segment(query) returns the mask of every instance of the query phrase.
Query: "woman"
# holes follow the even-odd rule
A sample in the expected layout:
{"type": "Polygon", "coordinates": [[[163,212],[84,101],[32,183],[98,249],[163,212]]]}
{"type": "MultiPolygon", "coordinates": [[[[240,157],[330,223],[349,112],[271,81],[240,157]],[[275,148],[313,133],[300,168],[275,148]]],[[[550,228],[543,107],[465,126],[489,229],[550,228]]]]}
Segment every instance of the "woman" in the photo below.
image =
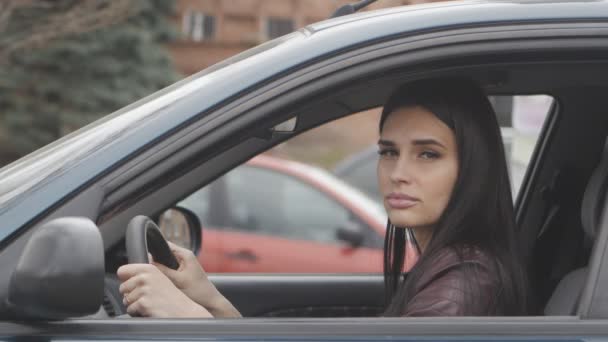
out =
{"type": "MultiPolygon", "coordinates": [[[[396,90],[385,104],[380,122],[378,181],[389,219],[385,241],[384,273],[387,298],[386,316],[522,315],[526,313],[527,301],[526,281],[516,247],[512,200],[500,132],[495,115],[485,95],[474,82],[462,79],[445,78],[412,82],[396,90]],[[405,245],[408,241],[419,247],[420,251],[417,262],[404,280],[401,275],[405,259],[405,245]],[[414,235],[414,240],[406,240],[406,236],[414,235]]],[[[239,313],[210,283],[196,258],[191,252],[172,245],[173,250],[180,262],[180,267],[176,272],[160,265],[133,264],[121,267],[117,273],[122,282],[120,289],[129,313],[158,317],[239,317],[239,313]]]]}
{"type": "Polygon", "coordinates": [[[515,243],[515,227],[510,186],[500,131],[495,114],[486,96],[474,82],[462,79],[438,79],[418,81],[401,87],[392,95],[384,106],[380,122],[378,177],[389,219],[385,244],[385,283],[387,296],[390,300],[385,315],[400,316],[464,315],[469,316],[500,315],[522,315],[526,313],[527,301],[526,279],[515,243]],[[421,250],[420,258],[402,282],[400,276],[404,258],[405,227],[413,231],[421,250]]]}

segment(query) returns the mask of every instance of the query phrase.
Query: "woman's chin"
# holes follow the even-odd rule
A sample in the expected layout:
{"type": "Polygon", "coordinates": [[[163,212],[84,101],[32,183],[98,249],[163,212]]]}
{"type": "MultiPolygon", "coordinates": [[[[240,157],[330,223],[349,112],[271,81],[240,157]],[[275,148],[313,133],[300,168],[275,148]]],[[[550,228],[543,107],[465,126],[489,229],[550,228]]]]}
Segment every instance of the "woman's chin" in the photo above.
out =
{"type": "Polygon", "coordinates": [[[401,213],[394,215],[390,215],[389,213],[389,218],[392,224],[397,227],[404,228],[413,228],[417,226],[419,222],[414,218],[411,217],[411,215],[404,215],[401,213]]]}
{"type": "Polygon", "coordinates": [[[394,226],[402,228],[411,228],[413,229],[426,227],[434,225],[434,222],[428,220],[428,217],[421,215],[416,215],[415,211],[407,210],[394,210],[389,211],[388,214],[389,219],[394,226]]]}

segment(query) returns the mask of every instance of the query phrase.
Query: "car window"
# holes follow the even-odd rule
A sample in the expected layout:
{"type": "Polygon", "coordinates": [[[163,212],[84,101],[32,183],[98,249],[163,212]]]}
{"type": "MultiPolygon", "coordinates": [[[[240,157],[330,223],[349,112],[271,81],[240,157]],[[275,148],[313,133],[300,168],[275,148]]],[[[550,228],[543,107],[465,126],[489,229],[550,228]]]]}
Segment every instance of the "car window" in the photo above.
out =
{"type": "Polygon", "coordinates": [[[514,198],[518,193],[533,152],[541,132],[542,127],[547,118],[554,101],[552,97],[545,95],[528,95],[526,96],[517,96],[509,97],[512,105],[510,119],[510,126],[508,121],[503,125],[501,125],[511,180],[514,198]]]}
{"type": "MultiPolygon", "coordinates": [[[[382,272],[382,248],[386,223],[386,214],[383,208],[383,199],[378,190],[376,173],[378,124],[381,109],[377,108],[333,121],[294,137],[231,171],[194,193],[179,204],[193,211],[199,218],[203,227],[203,244],[201,260],[221,260],[211,265],[204,265],[209,272],[230,272],[231,261],[222,262],[223,255],[231,255],[245,248],[260,262],[237,268],[243,272],[288,272],[292,269],[301,269],[312,272],[352,273],[361,272],[382,272]],[[311,258],[322,258],[325,262],[317,268],[311,266],[299,267],[296,264],[311,264],[311,258]],[[278,264],[297,266],[280,268],[278,264]],[[351,252],[345,252],[345,248],[351,248],[351,252]],[[366,263],[360,260],[375,260],[366,263]]],[[[501,129],[514,197],[520,186],[542,127],[553,101],[551,97],[542,95],[527,96],[493,96],[489,98],[495,110],[501,129]]]]}

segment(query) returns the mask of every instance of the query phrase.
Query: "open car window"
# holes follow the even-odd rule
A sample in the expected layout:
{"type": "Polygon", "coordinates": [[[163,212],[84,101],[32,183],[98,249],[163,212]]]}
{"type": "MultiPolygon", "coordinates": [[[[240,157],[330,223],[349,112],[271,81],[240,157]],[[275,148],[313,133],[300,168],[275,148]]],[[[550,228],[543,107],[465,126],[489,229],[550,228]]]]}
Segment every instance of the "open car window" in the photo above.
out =
{"type": "MultiPolygon", "coordinates": [[[[256,157],[195,192],[178,204],[196,214],[205,232],[199,259],[209,273],[265,273],[269,272],[336,273],[382,273],[382,251],[386,218],[382,197],[379,193],[376,176],[378,127],[380,107],[339,119],[313,129],[291,139],[256,157]],[[356,239],[345,232],[356,234],[356,239]]],[[[543,125],[553,102],[552,97],[544,95],[522,95],[518,96],[490,96],[501,130],[514,198],[519,189],[543,125]]]]}

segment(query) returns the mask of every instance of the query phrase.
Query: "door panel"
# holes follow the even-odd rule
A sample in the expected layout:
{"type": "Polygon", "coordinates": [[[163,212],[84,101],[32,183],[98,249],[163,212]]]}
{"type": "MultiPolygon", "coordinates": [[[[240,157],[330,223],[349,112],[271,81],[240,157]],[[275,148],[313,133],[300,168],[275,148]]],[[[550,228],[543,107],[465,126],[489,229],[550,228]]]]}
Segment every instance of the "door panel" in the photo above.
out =
{"type": "Polygon", "coordinates": [[[361,316],[374,317],[381,313],[384,303],[384,285],[382,275],[282,275],[277,276],[267,275],[211,275],[210,279],[216,286],[233,304],[245,317],[261,317],[265,316],[280,317],[353,317],[361,316]]]}

